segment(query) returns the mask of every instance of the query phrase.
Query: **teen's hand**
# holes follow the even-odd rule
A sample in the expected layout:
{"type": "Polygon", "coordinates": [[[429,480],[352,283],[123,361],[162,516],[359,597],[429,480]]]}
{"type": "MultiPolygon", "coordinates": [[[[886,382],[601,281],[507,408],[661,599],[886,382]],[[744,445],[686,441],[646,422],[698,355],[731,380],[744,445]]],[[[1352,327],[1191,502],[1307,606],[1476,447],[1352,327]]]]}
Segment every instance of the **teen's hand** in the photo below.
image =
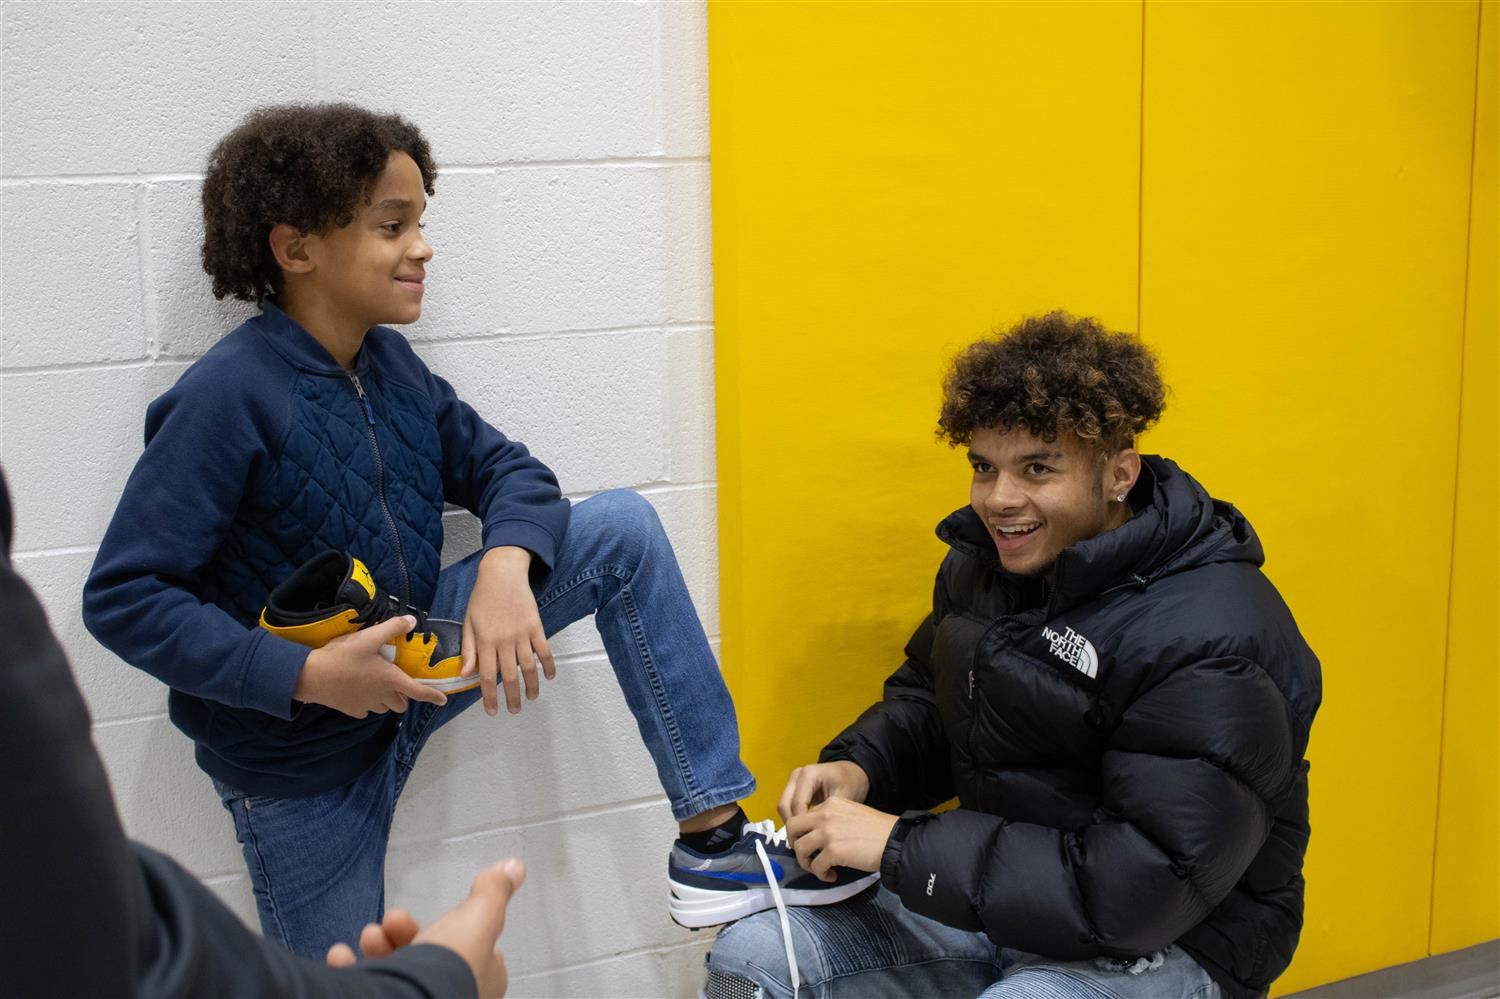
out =
{"type": "Polygon", "coordinates": [[[482,557],[463,623],[462,654],[464,676],[479,672],[484,708],[489,715],[496,715],[498,707],[496,684],[497,673],[503,686],[508,709],[513,715],[522,709],[521,690],[523,677],[526,700],[535,700],[540,694],[536,660],[540,659],[547,679],[555,678],[555,667],[529,581],[531,552],[519,547],[505,546],[491,549],[482,557]]]}
{"type": "Polygon", "coordinates": [[[785,823],[789,839],[801,865],[825,882],[835,881],[836,876],[831,869],[837,866],[872,872],[878,871],[887,841],[899,816],[881,812],[865,805],[841,798],[830,798],[785,823]]]}
{"type": "Polygon", "coordinates": [[[778,811],[784,822],[804,813],[811,807],[833,797],[843,798],[853,802],[863,802],[869,793],[869,780],[864,770],[856,764],[845,760],[801,767],[793,771],[778,803],[778,811]]]}
{"type": "MultiPolygon", "coordinates": [[[[387,911],[380,924],[368,924],[360,935],[360,948],[367,959],[385,957],[411,943],[428,943],[446,947],[455,952],[468,964],[476,979],[480,999],[498,999],[506,993],[508,977],[503,957],[496,948],[504,923],[509,900],[525,879],[525,868],[520,860],[508,859],[485,869],[474,879],[469,897],[423,931],[409,913],[399,909],[387,911]]],[[[353,952],[346,944],[337,944],[329,950],[326,961],[332,967],[348,967],[358,962],[353,952]]]]}
{"type": "Polygon", "coordinates": [[[295,700],[328,706],[354,718],[363,718],[371,712],[405,712],[409,700],[424,701],[439,705],[446,704],[446,695],[411,678],[379,653],[381,646],[392,643],[416,626],[415,619],[408,616],[387,620],[371,627],[334,639],[308,655],[293,692],[295,700]]]}

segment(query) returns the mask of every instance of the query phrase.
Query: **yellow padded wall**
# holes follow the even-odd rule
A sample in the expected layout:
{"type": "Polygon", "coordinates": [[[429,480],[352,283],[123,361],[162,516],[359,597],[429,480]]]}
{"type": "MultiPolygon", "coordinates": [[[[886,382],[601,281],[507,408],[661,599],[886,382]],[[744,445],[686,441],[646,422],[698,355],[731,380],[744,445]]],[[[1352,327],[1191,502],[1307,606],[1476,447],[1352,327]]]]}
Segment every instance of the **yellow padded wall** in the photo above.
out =
{"type": "Polygon", "coordinates": [[[1267,572],[1287,599],[1324,666],[1324,703],[1310,745],[1313,837],[1306,867],[1307,909],[1301,947],[1278,993],[1420,958],[1427,950],[1457,438],[1477,3],[1229,4],[1151,2],[1145,12],[1141,332],[1160,350],[1174,394],[1152,445],[1176,457],[1214,493],[1236,503],[1258,529],[1267,550],[1267,572]]]}
{"type": "Polygon", "coordinates": [[[940,376],[947,358],[974,334],[1023,313],[1061,305],[1130,326],[1136,311],[1140,9],[1137,5],[712,3],[709,12],[723,659],[742,723],[745,758],[762,783],[750,811],[769,815],[791,767],[813,761],[819,748],[879,694],[881,680],[899,664],[904,641],[928,608],[941,547],[931,532],[940,518],[967,500],[967,467],[962,457],[933,441],[940,376]]]}
{"type": "Polygon", "coordinates": [[[1440,788],[1432,909],[1431,951],[1439,954],[1500,936],[1500,726],[1500,512],[1500,401],[1497,397],[1500,363],[1497,335],[1500,330],[1500,252],[1500,173],[1497,169],[1500,111],[1497,99],[1497,39],[1500,35],[1496,0],[1485,0],[1483,11],[1475,118],[1461,418],[1440,788]]]}

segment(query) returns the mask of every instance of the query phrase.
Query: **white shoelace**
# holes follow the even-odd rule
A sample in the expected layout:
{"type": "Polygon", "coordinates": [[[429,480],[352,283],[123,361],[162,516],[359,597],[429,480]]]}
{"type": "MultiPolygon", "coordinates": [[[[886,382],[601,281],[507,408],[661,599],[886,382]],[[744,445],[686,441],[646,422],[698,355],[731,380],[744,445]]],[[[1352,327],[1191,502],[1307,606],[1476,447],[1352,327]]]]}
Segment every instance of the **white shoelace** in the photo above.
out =
{"type": "Polygon", "coordinates": [[[790,975],[793,999],[797,996],[800,988],[800,978],[786,906],[784,902],[775,869],[765,850],[763,840],[779,845],[788,843],[785,828],[777,829],[772,819],[759,822],[746,824],[745,831],[760,834],[754,845],[768,883],[779,918],[790,975]]]}

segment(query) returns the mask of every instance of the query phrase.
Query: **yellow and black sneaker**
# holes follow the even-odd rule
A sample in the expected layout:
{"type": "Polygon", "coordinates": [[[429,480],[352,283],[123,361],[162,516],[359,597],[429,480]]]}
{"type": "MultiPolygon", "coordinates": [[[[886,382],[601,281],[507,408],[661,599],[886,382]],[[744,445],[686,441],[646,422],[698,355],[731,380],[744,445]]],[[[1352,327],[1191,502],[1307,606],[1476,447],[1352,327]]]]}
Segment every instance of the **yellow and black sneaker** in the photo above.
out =
{"type": "Polygon", "coordinates": [[[402,602],[378,589],[364,564],[346,553],[330,550],[309,560],[270,593],[259,625],[277,636],[315,649],[334,639],[402,614],[416,617],[417,626],[394,643],[381,648],[384,655],[411,677],[448,695],[479,686],[479,675],[461,676],[461,622],[428,617],[427,613],[402,602]]]}

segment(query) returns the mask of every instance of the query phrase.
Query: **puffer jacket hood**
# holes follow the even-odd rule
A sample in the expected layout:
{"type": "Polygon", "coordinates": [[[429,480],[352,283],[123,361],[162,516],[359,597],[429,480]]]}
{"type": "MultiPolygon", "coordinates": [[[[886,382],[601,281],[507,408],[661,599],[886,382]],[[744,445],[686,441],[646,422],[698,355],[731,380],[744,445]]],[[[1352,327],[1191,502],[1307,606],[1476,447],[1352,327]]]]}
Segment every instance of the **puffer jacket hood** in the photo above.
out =
{"type": "Polygon", "coordinates": [[[1063,550],[1051,582],[1006,574],[977,515],[967,507],[944,519],[937,532],[952,548],[937,577],[933,610],[907,645],[907,662],[887,681],[885,697],[829,745],[822,758],[855,761],[871,778],[870,804],[888,811],[911,809],[891,837],[882,866],[883,881],[913,910],[949,924],[987,932],[997,944],[1061,959],[1142,956],[1175,944],[1189,952],[1232,997],[1259,996],[1288,963],[1302,925],[1302,862],[1308,838],[1305,748],[1321,695],[1319,667],[1284,603],[1260,570],[1265,554],[1249,522],[1168,460],[1148,455],[1130,498],[1134,514],[1126,524],[1063,550]],[[957,795],[961,808],[937,815],[922,810],[957,795]]]}

